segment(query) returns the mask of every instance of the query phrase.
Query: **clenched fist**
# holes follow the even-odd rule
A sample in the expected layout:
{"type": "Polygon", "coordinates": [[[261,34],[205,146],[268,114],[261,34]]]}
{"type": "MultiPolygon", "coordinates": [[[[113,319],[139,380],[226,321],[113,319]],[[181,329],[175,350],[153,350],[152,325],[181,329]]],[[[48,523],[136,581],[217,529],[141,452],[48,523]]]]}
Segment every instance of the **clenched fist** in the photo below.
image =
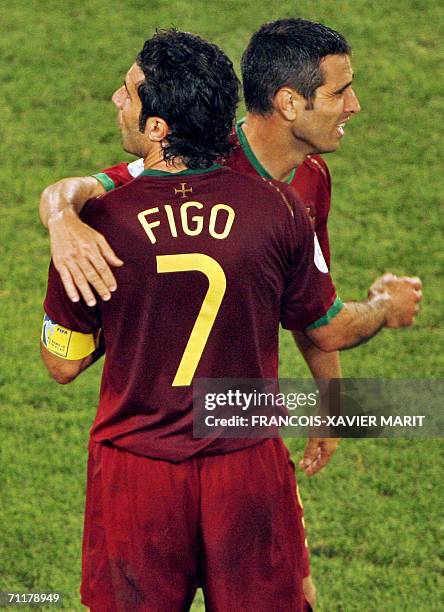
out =
{"type": "Polygon", "coordinates": [[[422,298],[422,281],[417,277],[398,277],[388,272],[375,281],[369,289],[369,299],[374,300],[383,299],[388,301],[389,303],[385,326],[389,328],[397,328],[412,325],[415,317],[419,311],[419,303],[422,298]]]}

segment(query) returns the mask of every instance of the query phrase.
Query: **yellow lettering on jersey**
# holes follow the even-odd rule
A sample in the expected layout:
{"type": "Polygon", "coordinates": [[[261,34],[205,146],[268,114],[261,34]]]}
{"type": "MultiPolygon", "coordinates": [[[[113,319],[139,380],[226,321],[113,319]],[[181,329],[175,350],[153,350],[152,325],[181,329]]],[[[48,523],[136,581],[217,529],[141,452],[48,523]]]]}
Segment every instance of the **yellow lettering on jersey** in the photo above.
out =
{"type": "Polygon", "coordinates": [[[178,368],[172,386],[186,386],[190,385],[203,352],[224,296],[226,288],[226,279],[224,271],[217,261],[207,255],[199,253],[188,253],[190,254],[160,255],[156,257],[157,271],[161,273],[196,271],[202,272],[207,277],[209,284],[207,291],[178,368]]]}
{"type": "Polygon", "coordinates": [[[169,224],[172,237],[177,237],[177,230],[174,218],[173,210],[171,205],[165,205],[165,209],[167,216],[169,224]]]}
{"type": "Polygon", "coordinates": [[[93,352],[96,348],[96,342],[93,334],[86,334],[70,330],[58,324],[50,319],[45,312],[43,322],[41,340],[43,345],[52,353],[67,360],[76,360],[84,358],[93,352]]]}
{"type": "Polygon", "coordinates": [[[180,205],[179,209],[180,219],[180,224],[176,220],[173,207],[169,204],[164,204],[161,210],[157,206],[143,211],[138,214],[138,219],[152,244],[156,244],[156,237],[152,229],[160,226],[162,222],[162,213],[165,214],[172,237],[176,238],[178,235],[178,228],[182,230],[183,234],[190,236],[198,236],[203,232],[206,225],[208,223],[207,229],[210,236],[219,240],[227,238],[231,231],[235,217],[235,212],[229,205],[223,204],[217,204],[211,207],[208,222],[206,221],[209,208],[200,215],[195,215],[190,217],[190,209],[200,209],[204,208],[203,204],[197,201],[187,201],[180,205]],[[216,226],[218,221],[223,228],[216,232],[216,226]],[[147,219],[153,215],[157,215],[157,218],[147,219]],[[223,217],[218,215],[223,211],[223,217]],[[226,217],[224,223],[223,218],[226,217]]]}
{"type": "Polygon", "coordinates": [[[235,216],[235,212],[230,206],[223,204],[217,204],[212,207],[210,216],[209,225],[209,233],[213,238],[222,239],[226,238],[229,234],[231,230],[235,216]],[[218,234],[215,228],[217,219],[217,215],[220,210],[225,210],[228,214],[224,230],[218,234]]]}
{"type": "Polygon", "coordinates": [[[159,220],[148,222],[146,217],[151,214],[158,213],[160,209],[156,207],[149,209],[143,211],[138,214],[138,218],[144,230],[148,236],[153,245],[156,243],[156,238],[151,228],[156,227],[160,225],[160,221],[159,220]]]}
{"type": "Polygon", "coordinates": [[[184,233],[188,235],[193,236],[199,235],[202,231],[203,227],[203,217],[196,215],[190,219],[196,224],[194,229],[189,228],[188,217],[187,212],[189,208],[193,207],[198,209],[202,209],[203,205],[196,201],[186,201],[180,208],[181,220],[184,233]]]}

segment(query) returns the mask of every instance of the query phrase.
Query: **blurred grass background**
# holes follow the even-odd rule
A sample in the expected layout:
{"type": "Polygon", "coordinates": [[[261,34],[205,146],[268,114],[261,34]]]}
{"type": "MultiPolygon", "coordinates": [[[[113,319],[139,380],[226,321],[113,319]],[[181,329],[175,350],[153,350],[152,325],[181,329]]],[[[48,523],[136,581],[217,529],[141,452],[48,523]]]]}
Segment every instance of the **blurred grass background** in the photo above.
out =
{"type": "MultiPolygon", "coordinates": [[[[370,343],[342,355],[346,377],[443,378],[443,335],[441,327],[443,275],[442,168],[440,164],[442,97],[438,68],[442,64],[443,6],[430,0],[371,3],[360,0],[327,0],[274,3],[257,0],[215,2],[82,0],[71,3],[17,0],[0,6],[0,44],[1,178],[0,315],[3,329],[0,356],[0,590],[56,590],[63,591],[66,609],[79,610],[80,555],[87,437],[97,401],[100,367],[95,366],[70,387],[57,387],[39,363],[38,344],[49,250],[46,232],[39,224],[37,214],[39,191],[62,176],[88,174],[129,157],[121,151],[110,94],[119,86],[137,51],[157,26],[191,30],[223,46],[237,65],[251,33],[264,21],[289,16],[300,16],[327,24],[344,33],[354,48],[353,63],[363,112],[348,127],[341,151],[327,158],[333,177],[333,207],[330,224],[334,277],[341,297],[361,300],[372,279],[386,270],[420,275],[424,282],[424,309],[414,329],[383,333],[370,343]]],[[[319,588],[319,611],[444,610],[442,492],[443,458],[441,441],[346,440],[326,470],[311,480],[300,477],[314,577],[319,588]]],[[[282,334],[281,375],[295,377],[308,374],[288,335],[282,334]]],[[[303,451],[303,440],[289,441],[296,461],[303,451]]],[[[204,610],[199,594],[193,609],[204,610]]]]}

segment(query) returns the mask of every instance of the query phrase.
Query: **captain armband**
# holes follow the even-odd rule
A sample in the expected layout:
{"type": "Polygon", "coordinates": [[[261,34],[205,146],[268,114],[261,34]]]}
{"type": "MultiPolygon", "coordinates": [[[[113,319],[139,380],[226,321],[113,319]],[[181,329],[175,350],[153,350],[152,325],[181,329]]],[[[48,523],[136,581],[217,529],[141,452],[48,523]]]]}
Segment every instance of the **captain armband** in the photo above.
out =
{"type": "Polygon", "coordinates": [[[41,339],[42,343],[48,351],[59,357],[69,360],[79,360],[93,353],[96,348],[96,337],[92,334],[87,334],[70,330],[62,326],[51,320],[49,316],[45,313],[43,321],[41,339]]]}

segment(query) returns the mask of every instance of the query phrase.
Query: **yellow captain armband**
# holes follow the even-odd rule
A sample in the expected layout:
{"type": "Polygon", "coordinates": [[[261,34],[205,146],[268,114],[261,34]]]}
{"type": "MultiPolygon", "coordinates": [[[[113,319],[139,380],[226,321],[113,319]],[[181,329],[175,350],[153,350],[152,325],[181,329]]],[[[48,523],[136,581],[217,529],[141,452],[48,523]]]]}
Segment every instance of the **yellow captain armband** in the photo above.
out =
{"type": "Polygon", "coordinates": [[[70,330],[62,326],[51,320],[45,312],[43,321],[41,339],[42,343],[47,350],[55,355],[68,360],[79,360],[91,354],[96,348],[96,342],[94,334],[87,334],[70,330]]]}

